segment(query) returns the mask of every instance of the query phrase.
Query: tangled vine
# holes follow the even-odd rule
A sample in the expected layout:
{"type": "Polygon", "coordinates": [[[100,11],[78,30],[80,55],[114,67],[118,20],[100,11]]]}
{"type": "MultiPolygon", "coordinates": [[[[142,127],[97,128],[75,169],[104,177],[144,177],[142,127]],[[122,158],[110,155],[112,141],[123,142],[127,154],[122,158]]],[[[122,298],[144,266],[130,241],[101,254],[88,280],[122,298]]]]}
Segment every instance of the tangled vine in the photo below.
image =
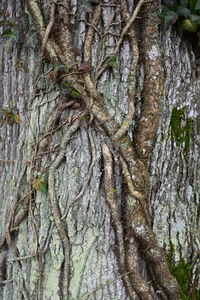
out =
{"type": "MultiPolygon", "coordinates": [[[[51,235],[53,225],[57,227],[63,246],[65,258],[63,266],[61,293],[64,299],[69,299],[68,290],[70,278],[70,243],[67,230],[67,225],[64,219],[68,211],[62,216],[60,210],[55,188],[54,175],[65,154],[65,146],[84,120],[89,133],[93,158],[86,183],[72,202],[72,206],[80,198],[89,183],[96,154],[92,133],[92,123],[96,123],[105,136],[105,141],[102,147],[104,167],[105,189],[106,196],[116,236],[119,268],[129,297],[133,299],[154,299],[155,292],[162,299],[179,299],[179,289],[176,281],[171,275],[167,266],[164,253],[158,246],[151,225],[151,219],[148,200],[150,195],[148,186],[149,178],[148,161],[152,151],[159,119],[159,113],[163,87],[163,72],[162,61],[158,43],[158,32],[157,1],[150,1],[140,0],[130,13],[126,0],[114,1],[110,3],[93,2],[94,9],[90,21],[86,22],[87,28],[83,51],[82,67],[75,63],[69,68],[70,63],[76,61],[73,43],[73,35],[69,25],[72,14],[68,2],[51,1],[49,20],[46,24],[37,0],[27,0],[27,8],[41,44],[41,53],[35,76],[35,90],[29,102],[29,109],[37,94],[44,57],[54,66],[60,63],[61,67],[51,69],[46,75],[56,84],[56,88],[64,93],[64,97],[56,103],[54,108],[49,117],[45,132],[42,137],[38,138],[32,146],[32,158],[21,172],[16,188],[15,200],[5,234],[1,241],[1,247],[3,251],[0,258],[0,266],[4,262],[6,255],[6,249],[10,248],[18,264],[21,258],[17,256],[17,251],[12,241],[12,233],[17,231],[20,224],[27,214],[31,216],[33,209],[33,193],[34,189],[46,188],[42,170],[40,170],[41,162],[44,153],[56,152],[57,156],[48,168],[48,195],[54,221],[50,231],[51,235]],[[128,94],[129,98],[129,109],[124,122],[120,125],[109,115],[106,109],[104,98],[97,88],[98,80],[107,68],[113,67],[116,59],[120,53],[122,44],[125,39],[129,41],[132,57],[129,78],[128,94]],[[120,13],[121,23],[121,32],[118,36],[114,49],[110,54],[103,53],[96,69],[92,69],[92,47],[95,34],[99,34],[98,27],[101,18],[102,8],[107,5],[113,8],[113,14],[106,32],[101,36],[103,45],[103,37],[108,34],[116,12],[120,13]],[[123,193],[125,202],[122,218],[120,214],[115,191],[113,164],[113,156],[110,147],[115,148],[120,157],[121,167],[124,180],[124,189],[123,193]],[[145,75],[144,80],[142,111],[137,123],[135,134],[133,141],[129,138],[128,133],[132,120],[136,117],[137,87],[137,81],[139,58],[143,61],[145,75]],[[56,128],[55,125],[65,108],[74,105],[77,109],[76,116],[67,120],[56,128]],[[57,149],[48,149],[49,141],[55,132],[63,128],[65,132],[57,149]],[[24,192],[24,196],[20,198],[19,189],[25,173],[30,180],[24,192]],[[141,43],[138,42],[138,33],[135,24],[136,18],[142,18],[141,43]],[[141,259],[146,264],[147,275],[142,274],[140,265],[141,259]],[[59,18],[59,36],[56,36],[53,28],[59,18]],[[41,173],[39,177],[35,178],[35,170],[41,173]],[[153,292],[149,285],[148,279],[154,288],[153,292]]],[[[22,280],[21,287],[24,298],[29,299],[22,280]]],[[[42,265],[41,252],[36,250],[34,254],[42,265]]],[[[47,239],[43,254],[48,248],[49,239],[47,239]]]]}

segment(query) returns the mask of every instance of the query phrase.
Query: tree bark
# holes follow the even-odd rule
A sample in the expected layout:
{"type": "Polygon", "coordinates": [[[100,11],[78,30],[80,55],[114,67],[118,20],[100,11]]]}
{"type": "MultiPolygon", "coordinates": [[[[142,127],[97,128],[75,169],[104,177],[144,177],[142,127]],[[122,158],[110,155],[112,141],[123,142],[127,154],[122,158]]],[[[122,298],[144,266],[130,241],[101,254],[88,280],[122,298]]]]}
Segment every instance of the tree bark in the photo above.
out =
{"type": "Polygon", "coordinates": [[[57,2],[28,0],[25,4],[23,0],[9,1],[0,2],[1,21],[0,60],[0,123],[0,190],[0,296],[1,300],[22,299],[44,300],[113,299],[180,299],[178,282],[170,273],[166,258],[170,248],[174,265],[182,259],[192,261],[193,281],[198,287],[199,253],[199,137],[199,91],[200,83],[198,71],[199,59],[191,45],[173,26],[164,31],[157,16],[160,9],[156,1],[146,2],[141,0],[137,5],[132,1],[69,1],[57,2]],[[5,38],[6,29],[11,33],[5,38]]]}

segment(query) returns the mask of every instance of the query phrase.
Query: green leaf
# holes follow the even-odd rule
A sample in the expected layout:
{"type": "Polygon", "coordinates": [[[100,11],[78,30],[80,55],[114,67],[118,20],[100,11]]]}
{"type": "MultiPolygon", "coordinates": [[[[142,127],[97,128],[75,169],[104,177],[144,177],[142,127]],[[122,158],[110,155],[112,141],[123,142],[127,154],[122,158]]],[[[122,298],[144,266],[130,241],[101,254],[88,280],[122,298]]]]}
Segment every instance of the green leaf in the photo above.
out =
{"type": "Polygon", "coordinates": [[[9,30],[5,30],[1,35],[2,38],[11,38],[15,36],[13,32],[14,31],[9,30]]]}
{"type": "Polygon", "coordinates": [[[177,11],[178,15],[181,16],[185,17],[186,18],[190,17],[191,13],[189,9],[185,7],[181,6],[178,6],[177,11]]]}
{"type": "Polygon", "coordinates": [[[194,8],[196,9],[194,10],[199,10],[200,8],[200,0],[196,0],[196,3],[194,8]]]}
{"type": "Polygon", "coordinates": [[[111,56],[106,62],[106,65],[109,67],[114,67],[116,63],[117,59],[115,56],[111,56]]]}
{"type": "Polygon", "coordinates": [[[182,30],[186,30],[190,32],[196,32],[198,28],[198,25],[195,23],[190,19],[186,19],[182,22],[181,27],[184,29],[182,30]]]}
{"type": "Polygon", "coordinates": [[[45,180],[44,177],[41,177],[37,178],[32,181],[32,185],[33,189],[38,190],[36,191],[46,192],[47,188],[47,185],[45,180]]]}
{"type": "Polygon", "coordinates": [[[46,184],[47,183],[40,183],[40,191],[44,193],[45,193],[47,189],[46,184]]]}
{"type": "Polygon", "coordinates": [[[4,114],[6,118],[7,123],[11,125],[13,125],[15,123],[20,123],[20,117],[19,115],[14,113],[11,111],[5,111],[4,114]]]}
{"type": "Polygon", "coordinates": [[[74,98],[81,98],[82,96],[82,95],[77,89],[73,88],[71,90],[71,96],[74,98]]]}

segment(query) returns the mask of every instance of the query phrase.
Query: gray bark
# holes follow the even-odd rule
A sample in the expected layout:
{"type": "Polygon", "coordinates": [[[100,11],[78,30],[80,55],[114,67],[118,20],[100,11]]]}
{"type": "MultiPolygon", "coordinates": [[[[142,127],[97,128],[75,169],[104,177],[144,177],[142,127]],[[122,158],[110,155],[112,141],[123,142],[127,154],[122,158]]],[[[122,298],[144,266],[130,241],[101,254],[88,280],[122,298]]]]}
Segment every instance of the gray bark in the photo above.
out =
{"type": "MultiPolygon", "coordinates": [[[[151,194],[150,198],[153,228],[159,243],[163,248],[168,248],[170,241],[175,247],[177,261],[180,257],[196,259],[199,248],[199,184],[198,179],[200,174],[199,155],[200,138],[199,133],[199,94],[200,80],[196,72],[197,60],[190,45],[170,28],[161,39],[161,43],[166,74],[165,95],[161,110],[159,127],[154,149],[149,164],[151,179],[150,186],[151,194]],[[185,144],[177,145],[170,133],[170,122],[173,108],[184,109],[185,118],[192,119],[189,152],[184,152],[185,144]]],[[[129,299],[119,270],[116,252],[116,241],[109,209],[105,197],[103,182],[102,151],[101,146],[105,137],[94,123],[91,130],[80,127],[71,137],[64,151],[64,159],[55,171],[55,182],[56,192],[62,216],[69,208],[68,215],[64,218],[70,243],[70,267],[69,300],[87,299],[118,300],[129,299]],[[92,175],[82,196],[74,203],[74,199],[84,186],[92,165],[92,175]],[[92,153],[91,146],[94,138],[95,153],[92,153]]],[[[33,91],[33,80],[38,62],[39,45],[36,49],[28,48],[26,43],[15,42],[9,47],[2,38],[0,44],[0,108],[11,106],[20,117],[20,123],[11,125],[4,121],[0,129],[0,216],[0,237],[4,235],[9,218],[18,198],[23,198],[27,185],[30,180],[30,165],[34,144],[37,140],[45,132],[50,113],[54,111],[54,105],[63,98],[46,77],[42,78],[41,85],[45,89],[40,91],[29,108],[28,103],[33,91]],[[16,65],[20,61],[24,62],[21,71],[16,65]],[[23,172],[27,165],[27,172],[23,172]]],[[[12,242],[17,248],[18,262],[11,249],[7,255],[7,271],[1,277],[1,281],[11,280],[0,285],[0,296],[2,300],[26,299],[61,300],[60,287],[62,279],[64,255],[62,242],[54,225],[48,193],[37,191],[34,195],[34,208],[29,208],[28,216],[22,221],[14,234],[12,242]]],[[[127,92],[131,53],[129,43],[125,41],[116,65],[112,71],[105,71],[98,81],[98,90],[104,94],[110,114],[120,125],[128,109],[128,97],[127,92]]],[[[13,1],[9,0],[0,2],[0,11],[6,10],[14,20],[26,10],[22,1],[13,1]]],[[[115,177],[119,204],[123,207],[122,198],[122,177],[118,159],[115,163],[115,177]]],[[[60,145],[62,137],[70,126],[69,122],[62,130],[53,134],[50,143],[50,149],[60,145]]],[[[81,22],[75,36],[75,45],[81,46],[84,40],[85,23],[81,22]]],[[[41,168],[47,168],[57,157],[56,151],[42,157],[41,168]]],[[[111,7],[104,7],[101,26],[106,27],[112,11],[111,7]]],[[[77,114],[76,109],[66,108],[62,114],[60,123],[77,114]]],[[[99,53],[99,41],[97,33],[93,50],[93,63],[95,66],[99,53]]],[[[81,7],[76,1],[72,1],[74,14],[80,12],[81,7]]],[[[143,86],[143,72],[142,64],[140,68],[139,83],[141,90],[143,86]]],[[[133,122],[128,134],[133,137],[135,123],[133,122]]],[[[115,38],[110,35],[106,42],[111,45],[115,38]]],[[[140,93],[138,92],[138,114],[140,114],[140,93]]],[[[47,63],[42,72],[47,72],[50,67],[47,63]]],[[[16,211],[23,206],[23,201],[16,207],[16,211]]],[[[44,5],[45,13],[48,6],[47,0],[44,5]]]]}

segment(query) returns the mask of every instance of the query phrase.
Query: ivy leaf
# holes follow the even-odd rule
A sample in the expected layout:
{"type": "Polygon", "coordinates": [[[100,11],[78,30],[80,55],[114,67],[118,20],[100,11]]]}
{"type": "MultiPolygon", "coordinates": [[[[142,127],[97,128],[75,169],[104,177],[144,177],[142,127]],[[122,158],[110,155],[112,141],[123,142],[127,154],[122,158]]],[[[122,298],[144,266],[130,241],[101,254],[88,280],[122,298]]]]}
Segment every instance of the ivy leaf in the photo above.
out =
{"type": "Polygon", "coordinates": [[[45,193],[47,189],[47,185],[45,179],[44,181],[44,177],[40,177],[38,178],[37,178],[32,181],[32,185],[33,189],[38,190],[36,191],[40,191],[44,193],[45,193]]]}
{"type": "Polygon", "coordinates": [[[196,0],[196,3],[194,8],[196,9],[194,10],[200,10],[200,0],[196,0]]]}
{"type": "Polygon", "coordinates": [[[190,32],[196,32],[198,28],[198,25],[195,23],[190,19],[186,19],[182,22],[181,27],[184,29],[182,30],[186,30],[190,32]]]}
{"type": "Polygon", "coordinates": [[[16,35],[12,32],[14,31],[9,30],[5,30],[1,35],[2,38],[12,38],[16,35]]]}
{"type": "Polygon", "coordinates": [[[177,11],[178,15],[181,16],[185,17],[186,18],[190,17],[191,13],[189,9],[185,7],[181,6],[178,6],[177,11]]]}
{"type": "Polygon", "coordinates": [[[44,193],[45,193],[47,189],[46,184],[47,183],[40,183],[40,191],[44,193]]]}

